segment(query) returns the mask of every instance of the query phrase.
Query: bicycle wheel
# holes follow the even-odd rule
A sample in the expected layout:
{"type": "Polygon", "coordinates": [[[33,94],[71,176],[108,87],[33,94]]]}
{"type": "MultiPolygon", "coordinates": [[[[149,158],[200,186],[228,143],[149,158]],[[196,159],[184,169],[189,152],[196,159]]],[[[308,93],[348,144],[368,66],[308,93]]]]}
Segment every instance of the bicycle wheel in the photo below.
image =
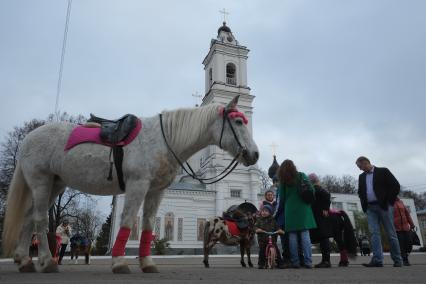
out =
{"type": "Polygon", "coordinates": [[[273,269],[275,267],[276,257],[276,252],[274,246],[268,246],[267,251],[267,268],[269,269],[273,269]]]}

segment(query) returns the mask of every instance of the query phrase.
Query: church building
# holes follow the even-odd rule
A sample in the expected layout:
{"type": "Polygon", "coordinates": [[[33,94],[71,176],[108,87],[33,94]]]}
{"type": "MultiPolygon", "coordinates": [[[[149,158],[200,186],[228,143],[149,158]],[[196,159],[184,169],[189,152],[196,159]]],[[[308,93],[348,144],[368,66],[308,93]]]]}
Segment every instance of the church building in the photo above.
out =
{"type": "MultiPolygon", "coordinates": [[[[181,170],[172,184],[167,189],[156,216],[155,221],[154,234],[161,239],[165,238],[169,240],[170,248],[173,253],[180,254],[200,254],[202,250],[203,228],[206,220],[220,214],[232,205],[239,204],[246,201],[258,205],[262,197],[260,193],[261,184],[260,177],[260,171],[257,165],[246,167],[239,165],[225,178],[214,184],[204,185],[190,177],[181,170]]],[[[236,95],[240,95],[238,107],[249,120],[248,127],[251,134],[252,132],[253,96],[250,92],[247,81],[247,62],[249,50],[244,46],[240,45],[229,27],[224,23],[218,30],[216,39],[211,40],[210,49],[203,61],[205,76],[205,93],[202,101],[202,105],[217,103],[225,105],[236,95]]],[[[197,174],[205,178],[217,176],[232,161],[232,157],[216,146],[208,146],[191,157],[188,162],[197,174]]],[[[112,246],[120,226],[120,220],[124,202],[124,195],[119,195],[114,198],[110,247],[112,246]]],[[[142,227],[142,207],[133,228],[126,248],[127,254],[137,254],[142,227]]]]}

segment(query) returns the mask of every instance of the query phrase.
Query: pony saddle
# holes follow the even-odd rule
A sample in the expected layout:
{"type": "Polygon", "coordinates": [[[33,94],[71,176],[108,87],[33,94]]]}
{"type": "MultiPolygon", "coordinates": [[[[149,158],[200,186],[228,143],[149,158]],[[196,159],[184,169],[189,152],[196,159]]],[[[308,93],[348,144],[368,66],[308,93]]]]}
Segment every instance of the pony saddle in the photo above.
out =
{"type": "Polygon", "coordinates": [[[228,210],[224,212],[222,218],[227,221],[235,222],[238,228],[238,229],[243,230],[248,228],[249,224],[247,216],[240,210],[239,209],[237,205],[232,205],[228,210]]]}
{"type": "Polygon", "coordinates": [[[120,118],[115,120],[110,120],[98,117],[90,113],[90,118],[87,122],[94,122],[100,124],[101,128],[100,137],[103,142],[108,143],[114,146],[115,145],[126,138],[132,131],[137,125],[138,118],[134,115],[130,114],[127,114],[120,118]]]}

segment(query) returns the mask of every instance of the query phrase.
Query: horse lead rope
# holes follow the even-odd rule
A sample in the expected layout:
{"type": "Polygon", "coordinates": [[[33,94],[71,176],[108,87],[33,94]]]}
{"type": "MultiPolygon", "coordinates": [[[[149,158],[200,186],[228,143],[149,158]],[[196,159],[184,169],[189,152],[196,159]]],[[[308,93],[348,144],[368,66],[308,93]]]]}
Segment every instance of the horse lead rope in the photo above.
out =
{"type": "Polygon", "coordinates": [[[172,154],[175,159],[182,168],[189,176],[203,184],[212,184],[218,182],[223,179],[227,176],[235,169],[239,162],[237,160],[241,154],[244,148],[242,147],[240,142],[231,124],[227,115],[229,113],[226,111],[224,111],[223,125],[222,128],[220,140],[220,147],[222,150],[221,143],[225,125],[225,119],[228,121],[235,138],[240,148],[240,150],[238,153],[233,159],[229,165],[219,174],[214,177],[208,178],[199,178],[187,161],[185,163],[190,171],[188,171],[172,149],[167,140],[164,130],[162,117],[162,113],[159,114],[160,124],[162,135],[166,145],[168,149],[172,154]],[[230,167],[231,169],[226,174],[226,172],[230,167]]]}

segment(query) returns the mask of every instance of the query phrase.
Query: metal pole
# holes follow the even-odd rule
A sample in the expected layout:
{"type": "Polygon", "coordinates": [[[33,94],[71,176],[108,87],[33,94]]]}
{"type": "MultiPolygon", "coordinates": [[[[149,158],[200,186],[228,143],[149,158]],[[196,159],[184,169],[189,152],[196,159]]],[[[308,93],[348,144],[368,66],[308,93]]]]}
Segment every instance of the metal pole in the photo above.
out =
{"type": "Polygon", "coordinates": [[[68,0],[68,4],[67,11],[65,27],[63,40],[61,58],[59,72],[57,87],[56,98],[54,114],[55,114],[56,121],[59,121],[59,100],[61,88],[63,68],[65,55],[66,47],[67,36],[69,23],[71,8],[72,0],[68,0]]]}

